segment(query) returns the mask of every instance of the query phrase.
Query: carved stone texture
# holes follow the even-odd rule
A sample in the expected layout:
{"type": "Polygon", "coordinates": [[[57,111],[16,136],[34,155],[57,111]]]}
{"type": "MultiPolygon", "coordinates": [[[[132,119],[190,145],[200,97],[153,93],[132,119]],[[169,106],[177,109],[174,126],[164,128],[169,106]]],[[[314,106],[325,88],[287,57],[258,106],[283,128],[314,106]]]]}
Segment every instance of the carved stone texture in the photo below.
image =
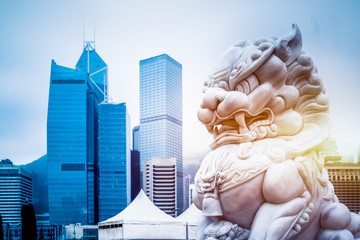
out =
{"type": "Polygon", "coordinates": [[[360,237],[360,216],[349,212],[346,206],[338,202],[322,161],[318,156],[329,135],[329,103],[322,83],[312,59],[302,51],[302,37],[298,27],[293,25],[292,32],[280,38],[265,38],[241,42],[236,44],[223,53],[221,60],[204,83],[203,98],[198,114],[198,118],[212,135],[214,139],[210,146],[213,151],[205,157],[195,178],[194,201],[197,207],[203,211],[203,216],[198,225],[197,239],[352,239],[360,237]],[[229,233],[231,228],[243,230],[247,234],[238,236],[234,233],[229,233]]]}

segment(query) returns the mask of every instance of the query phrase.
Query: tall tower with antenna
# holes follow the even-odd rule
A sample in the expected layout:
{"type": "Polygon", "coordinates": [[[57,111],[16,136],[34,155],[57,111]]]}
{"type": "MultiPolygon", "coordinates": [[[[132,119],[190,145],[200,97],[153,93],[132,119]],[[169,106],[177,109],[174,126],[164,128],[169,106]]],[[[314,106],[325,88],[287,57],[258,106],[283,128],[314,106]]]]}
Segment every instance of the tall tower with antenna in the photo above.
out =
{"type": "Polygon", "coordinates": [[[61,66],[52,61],[51,69],[47,127],[48,179],[48,187],[50,223],[55,224],[69,224],[73,223],[96,224],[99,218],[99,198],[98,147],[98,110],[100,102],[108,102],[110,98],[108,92],[107,65],[95,50],[95,41],[83,41],[83,51],[74,69],[61,66]]]}
{"type": "Polygon", "coordinates": [[[130,203],[130,117],[127,110],[126,103],[114,104],[108,92],[108,66],[95,50],[95,37],[94,41],[83,41],[83,51],[74,69],[61,66],[52,61],[51,69],[47,129],[48,188],[50,223],[64,225],[73,223],[96,224],[116,214],[130,203]]]}

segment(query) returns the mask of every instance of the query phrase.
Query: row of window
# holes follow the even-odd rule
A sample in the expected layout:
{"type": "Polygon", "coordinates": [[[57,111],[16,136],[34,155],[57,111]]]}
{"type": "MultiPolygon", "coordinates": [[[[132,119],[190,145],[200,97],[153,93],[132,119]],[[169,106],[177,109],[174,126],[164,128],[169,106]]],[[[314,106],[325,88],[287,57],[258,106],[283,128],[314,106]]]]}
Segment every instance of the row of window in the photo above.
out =
{"type": "Polygon", "coordinates": [[[337,175],[333,176],[330,176],[330,181],[360,181],[360,176],[354,175],[356,176],[352,175],[337,175]]]}
{"type": "Polygon", "coordinates": [[[78,164],[74,163],[68,164],[65,163],[61,164],[61,170],[64,171],[85,171],[85,164],[79,163],[78,164]]]}
{"type": "Polygon", "coordinates": [[[85,80],[52,80],[52,84],[85,84],[85,80]]]}

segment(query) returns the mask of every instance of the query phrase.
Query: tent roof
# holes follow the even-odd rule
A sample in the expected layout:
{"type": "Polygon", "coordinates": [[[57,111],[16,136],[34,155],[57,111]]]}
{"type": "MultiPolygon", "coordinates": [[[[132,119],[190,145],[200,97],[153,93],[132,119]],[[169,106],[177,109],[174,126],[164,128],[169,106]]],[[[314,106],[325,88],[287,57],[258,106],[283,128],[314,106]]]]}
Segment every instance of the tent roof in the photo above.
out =
{"type": "Polygon", "coordinates": [[[132,203],[126,207],[123,211],[111,218],[99,223],[99,225],[105,225],[113,223],[132,222],[178,222],[172,217],[164,212],[154,205],[146,195],[142,189],[141,189],[139,193],[132,203]]]}
{"type": "Polygon", "coordinates": [[[198,219],[201,215],[202,214],[201,210],[199,210],[194,204],[190,204],[192,205],[184,212],[179,216],[176,219],[181,222],[185,222],[197,224],[198,219]]]}

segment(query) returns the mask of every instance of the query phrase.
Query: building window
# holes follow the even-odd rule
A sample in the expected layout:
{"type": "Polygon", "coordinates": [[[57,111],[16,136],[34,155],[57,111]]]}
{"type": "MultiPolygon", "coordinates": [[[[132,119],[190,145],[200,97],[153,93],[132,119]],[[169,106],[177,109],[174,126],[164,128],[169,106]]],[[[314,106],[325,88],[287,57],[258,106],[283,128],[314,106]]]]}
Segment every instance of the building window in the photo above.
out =
{"type": "Polygon", "coordinates": [[[85,164],[63,164],[65,163],[61,164],[61,170],[64,171],[85,171],[85,164]]]}
{"type": "Polygon", "coordinates": [[[52,84],[85,84],[85,80],[52,80],[52,84]]]}

